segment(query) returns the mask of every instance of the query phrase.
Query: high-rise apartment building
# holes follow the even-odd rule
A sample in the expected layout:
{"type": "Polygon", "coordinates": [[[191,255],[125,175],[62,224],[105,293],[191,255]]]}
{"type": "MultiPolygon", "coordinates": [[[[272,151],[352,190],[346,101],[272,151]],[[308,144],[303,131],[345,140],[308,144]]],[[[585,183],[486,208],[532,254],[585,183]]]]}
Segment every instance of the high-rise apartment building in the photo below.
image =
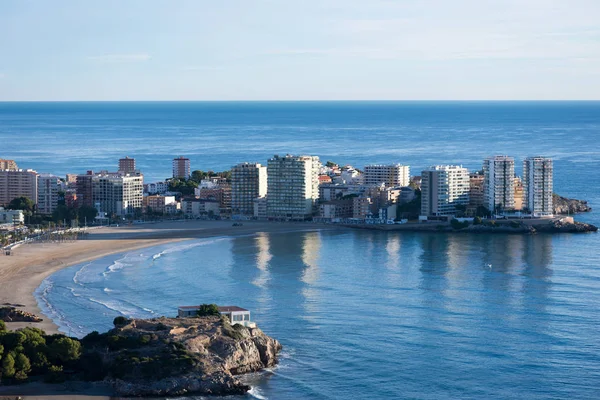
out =
{"type": "Polygon", "coordinates": [[[189,179],[191,174],[190,159],[183,157],[178,157],[173,160],[173,178],[185,179],[189,179]]]}
{"type": "Polygon", "coordinates": [[[92,207],[94,206],[92,186],[93,175],[93,171],[87,171],[86,174],[77,175],[76,180],[76,203],[78,207],[86,206],[88,207],[92,207]]]}
{"type": "Polygon", "coordinates": [[[469,205],[475,209],[485,204],[484,197],[484,174],[477,172],[473,173],[470,173],[469,178],[470,182],[469,205]]]}
{"type": "Polygon", "coordinates": [[[545,157],[529,157],[524,160],[523,167],[523,185],[524,191],[523,202],[523,206],[536,216],[549,216],[553,215],[553,159],[545,157]]]}
{"type": "Polygon", "coordinates": [[[119,166],[118,171],[123,173],[126,174],[131,174],[135,172],[136,168],[136,166],[135,159],[126,156],[125,158],[119,159],[119,166]]]}
{"type": "Polygon", "coordinates": [[[364,175],[364,185],[373,186],[384,184],[391,187],[396,187],[408,186],[410,182],[410,167],[399,164],[392,165],[369,165],[365,166],[364,175]]]}
{"type": "Polygon", "coordinates": [[[470,181],[469,173],[467,169],[460,166],[449,165],[445,166],[433,166],[421,172],[421,215],[426,216],[440,216],[455,215],[457,211],[456,206],[459,205],[466,207],[469,203],[470,181]]]}
{"type": "Polygon", "coordinates": [[[304,220],[311,218],[316,210],[316,203],[319,197],[319,182],[318,177],[321,164],[317,156],[295,156],[291,155],[281,156],[276,155],[268,160],[267,171],[268,180],[267,203],[267,214],[269,218],[278,219],[304,220]]]}
{"type": "Polygon", "coordinates": [[[0,159],[0,170],[17,170],[18,168],[16,162],[13,160],[4,159],[0,159]]]}
{"type": "Polygon", "coordinates": [[[38,191],[37,202],[37,212],[41,214],[52,214],[58,205],[59,177],[49,174],[39,174],[37,180],[38,191]]]}
{"type": "Polygon", "coordinates": [[[4,170],[0,170],[0,206],[6,206],[14,199],[20,197],[26,197],[36,203],[38,200],[37,177],[37,172],[32,170],[12,170],[6,169],[4,170]]]}
{"type": "Polygon", "coordinates": [[[242,163],[232,167],[231,172],[231,192],[232,214],[253,215],[254,211],[254,199],[266,196],[267,192],[267,168],[257,163],[242,163]]]}
{"type": "Polygon", "coordinates": [[[485,159],[483,163],[484,179],[484,196],[485,206],[489,211],[513,210],[515,205],[514,196],[514,179],[515,175],[514,164],[514,158],[507,156],[494,156],[485,159]]]}
{"type": "Polygon", "coordinates": [[[97,210],[109,214],[113,213],[119,216],[123,216],[128,214],[132,214],[137,210],[141,210],[143,203],[143,176],[140,174],[130,174],[112,173],[104,171],[92,175],[92,191],[93,205],[100,208],[97,210]]]}

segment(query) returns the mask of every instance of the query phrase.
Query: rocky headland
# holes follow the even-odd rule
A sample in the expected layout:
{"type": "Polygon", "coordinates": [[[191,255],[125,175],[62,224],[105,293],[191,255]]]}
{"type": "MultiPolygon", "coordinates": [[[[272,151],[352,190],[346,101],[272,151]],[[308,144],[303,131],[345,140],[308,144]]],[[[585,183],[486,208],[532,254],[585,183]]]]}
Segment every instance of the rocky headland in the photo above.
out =
{"type": "Polygon", "coordinates": [[[555,215],[562,215],[579,213],[592,211],[592,208],[588,206],[588,202],[583,200],[571,199],[557,195],[558,194],[553,194],[553,207],[555,215]]]}
{"type": "Polygon", "coordinates": [[[146,320],[115,318],[115,328],[103,334],[94,331],[81,340],[58,335],[46,335],[39,329],[27,328],[14,332],[0,332],[0,344],[4,345],[4,355],[15,359],[3,372],[1,385],[32,382],[60,383],[65,382],[87,382],[91,385],[111,386],[114,395],[132,397],[175,396],[191,394],[206,395],[236,395],[245,393],[251,388],[243,383],[235,376],[258,371],[276,365],[281,346],[278,341],[266,335],[259,328],[247,328],[238,324],[232,326],[227,318],[218,316],[208,316],[195,318],[159,318],[146,320]]]}

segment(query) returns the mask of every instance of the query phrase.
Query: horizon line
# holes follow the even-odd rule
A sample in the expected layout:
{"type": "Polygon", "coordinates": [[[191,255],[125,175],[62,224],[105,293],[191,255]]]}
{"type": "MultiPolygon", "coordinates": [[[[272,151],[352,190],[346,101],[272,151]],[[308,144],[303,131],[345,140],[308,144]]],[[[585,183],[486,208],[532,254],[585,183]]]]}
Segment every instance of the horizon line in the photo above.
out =
{"type": "Polygon", "coordinates": [[[0,100],[0,104],[3,103],[114,103],[118,102],[123,103],[221,103],[232,103],[236,102],[255,103],[296,103],[303,102],[307,103],[324,102],[386,102],[390,103],[395,102],[436,102],[440,103],[445,102],[538,102],[600,102],[600,98],[596,99],[442,99],[365,99],[300,99],[296,100],[290,99],[254,100],[243,99],[231,100],[163,100],[158,99],[148,100],[0,100]]]}

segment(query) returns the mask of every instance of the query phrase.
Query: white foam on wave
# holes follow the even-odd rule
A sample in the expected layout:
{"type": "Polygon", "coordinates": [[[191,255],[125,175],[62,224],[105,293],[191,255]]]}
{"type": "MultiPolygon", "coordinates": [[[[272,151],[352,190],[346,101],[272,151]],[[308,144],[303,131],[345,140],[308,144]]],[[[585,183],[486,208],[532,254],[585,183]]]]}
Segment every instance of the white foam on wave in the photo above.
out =
{"type": "MultiPolygon", "coordinates": [[[[81,327],[75,327],[67,320],[66,316],[55,307],[52,304],[49,300],[49,294],[56,288],[50,278],[46,278],[34,292],[34,296],[39,307],[43,314],[50,318],[57,326],[59,331],[70,335],[81,336],[83,333],[81,327]]],[[[68,288],[75,297],[80,297],[74,292],[73,288],[68,288]]]]}
{"type": "Polygon", "coordinates": [[[230,240],[226,237],[222,237],[224,238],[219,238],[207,240],[203,240],[195,241],[192,243],[180,245],[175,245],[155,254],[151,257],[153,261],[158,259],[164,255],[185,251],[196,247],[208,245],[216,243],[221,241],[230,240]]]}
{"type": "Polygon", "coordinates": [[[104,288],[103,291],[107,293],[114,292],[114,290],[108,288],[104,288]]]}
{"type": "Polygon", "coordinates": [[[263,394],[258,387],[254,386],[252,386],[250,390],[248,392],[249,395],[255,398],[262,400],[268,400],[268,397],[264,396],[263,394]]]}
{"type": "Polygon", "coordinates": [[[114,261],[108,268],[107,266],[106,270],[101,274],[106,277],[107,276],[111,273],[113,273],[124,268],[127,264],[122,263],[121,260],[123,259],[114,261]]]}

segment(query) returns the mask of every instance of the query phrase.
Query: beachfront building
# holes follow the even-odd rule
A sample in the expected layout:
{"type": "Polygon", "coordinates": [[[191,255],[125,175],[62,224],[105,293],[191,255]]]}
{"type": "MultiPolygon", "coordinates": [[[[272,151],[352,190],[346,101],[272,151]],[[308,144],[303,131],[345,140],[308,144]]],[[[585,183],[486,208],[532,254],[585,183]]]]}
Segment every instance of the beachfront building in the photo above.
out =
{"type": "Polygon", "coordinates": [[[395,187],[408,186],[410,182],[410,167],[399,164],[394,164],[392,165],[369,165],[365,166],[364,175],[364,184],[368,186],[378,186],[382,184],[391,187],[395,187]]]}
{"type": "Polygon", "coordinates": [[[18,170],[18,167],[15,161],[13,160],[4,159],[0,159],[0,170],[18,170]]]}
{"type": "Polygon", "coordinates": [[[173,178],[184,179],[188,179],[191,175],[190,159],[183,157],[178,157],[174,159],[172,164],[173,168],[172,170],[173,172],[173,178]]]}
{"type": "Polygon", "coordinates": [[[322,203],[320,203],[319,208],[319,217],[326,220],[331,220],[347,218],[353,218],[353,198],[349,198],[347,199],[343,199],[333,200],[322,203]]]}
{"type": "Polygon", "coordinates": [[[484,185],[484,206],[489,210],[493,212],[501,212],[505,210],[513,210],[515,206],[514,199],[514,179],[515,175],[514,164],[514,158],[507,156],[493,156],[485,159],[483,163],[484,185]]]}
{"type": "Polygon", "coordinates": [[[207,217],[218,216],[220,215],[220,202],[215,200],[200,199],[194,198],[185,198],[181,200],[181,211],[184,213],[186,217],[197,218],[203,216],[207,217]]]}
{"type": "Polygon", "coordinates": [[[535,216],[553,216],[553,161],[551,158],[539,157],[529,157],[524,160],[523,167],[523,186],[524,190],[523,195],[523,206],[527,209],[535,216]]]}
{"type": "Polygon", "coordinates": [[[232,214],[237,215],[253,215],[254,211],[254,199],[266,196],[267,192],[267,168],[258,163],[242,163],[232,167],[231,172],[231,202],[232,214]]]}
{"type": "Polygon", "coordinates": [[[256,198],[253,203],[254,208],[253,210],[253,214],[254,218],[260,220],[264,220],[268,218],[267,213],[267,201],[266,197],[259,197],[261,198],[256,198]]]}
{"type": "MultiPolygon", "coordinates": [[[[219,313],[224,316],[227,317],[232,325],[236,324],[240,324],[249,327],[254,327],[257,325],[251,321],[250,316],[250,311],[246,309],[236,306],[218,306],[219,313]]],[[[185,318],[196,317],[201,306],[200,305],[196,306],[178,306],[178,317],[185,318]]]]}
{"type": "Polygon", "coordinates": [[[151,195],[143,197],[143,205],[145,213],[171,214],[175,214],[179,209],[179,205],[176,201],[175,196],[151,195]]]}
{"type": "Polygon", "coordinates": [[[59,190],[60,188],[59,183],[60,181],[58,177],[50,174],[40,174],[37,178],[38,193],[37,200],[37,207],[36,209],[38,213],[48,215],[53,213],[58,204],[59,190]]]}
{"type": "Polygon", "coordinates": [[[9,224],[22,224],[25,222],[23,210],[7,210],[0,206],[0,225],[9,224]]]}
{"type": "Polygon", "coordinates": [[[19,170],[5,169],[0,171],[0,206],[6,206],[14,199],[20,197],[26,197],[36,203],[38,201],[37,172],[32,170],[19,170]]]}
{"type": "Polygon", "coordinates": [[[127,157],[120,159],[119,158],[118,171],[124,174],[131,174],[135,172],[136,170],[136,163],[134,158],[127,157]]]}
{"type": "Polygon", "coordinates": [[[94,205],[100,207],[98,211],[109,215],[113,213],[118,216],[122,216],[134,214],[138,209],[141,213],[143,202],[143,175],[139,174],[126,174],[103,171],[92,175],[92,196],[94,205]]]}
{"type": "Polygon", "coordinates": [[[268,178],[267,209],[268,219],[303,220],[310,219],[316,210],[316,206],[319,196],[319,182],[318,177],[321,164],[317,156],[294,156],[289,154],[285,156],[276,155],[268,161],[267,172],[268,178]]]}
{"type": "Polygon", "coordinates": [[[461,166],[451,165],[439,166],[433,166],[421,172],[421,215],[425,217],[430,216],[449,216],[457,214],[457,206],[462,206],[466,207],[469,203],[469,171],[461,166]]]}

